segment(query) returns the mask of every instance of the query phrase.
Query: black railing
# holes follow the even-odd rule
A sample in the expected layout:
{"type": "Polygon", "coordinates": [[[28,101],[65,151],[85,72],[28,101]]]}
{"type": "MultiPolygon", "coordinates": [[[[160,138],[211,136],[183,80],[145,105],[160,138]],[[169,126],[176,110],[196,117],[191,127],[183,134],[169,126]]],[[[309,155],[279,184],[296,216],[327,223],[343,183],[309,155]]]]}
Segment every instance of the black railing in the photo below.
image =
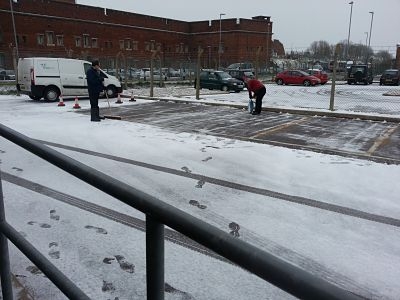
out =
{"type": "MultiPolygon", "coordinates": [[[[0,124],[0,135],[27,150],[67,172],[112,196],[126,204],[146,214],[146,252],[147,298],[153,300],[164,299],[164,224],[212,250],[223,257],[285,291],[301,299],[361,299],[360,297],[338,287],[276,257],[245,242],[160,200],[62,154],[34,140],[0,124]]],[[[89,298],[5,221],[3,194],[0,188],[0,269],[3,299],[8,300],[12,298],[7,238],[15,245],[67,296],[71,299],[87,299],[89,298]]],[[[1,188],[1,172],[0,174],[0,186],[1,188]]]]}

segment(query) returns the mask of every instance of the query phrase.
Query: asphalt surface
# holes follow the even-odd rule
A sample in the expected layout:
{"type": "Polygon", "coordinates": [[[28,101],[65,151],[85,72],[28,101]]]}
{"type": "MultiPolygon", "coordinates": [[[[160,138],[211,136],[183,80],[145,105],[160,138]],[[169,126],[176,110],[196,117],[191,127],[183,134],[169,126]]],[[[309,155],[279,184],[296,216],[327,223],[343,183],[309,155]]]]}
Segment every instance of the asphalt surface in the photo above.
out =
{"type": "MultiPolygon", "coordinates": [[[[195,104],[191,103],[167,101],[156,101],[134,105],[122,105],[100,112],[108,115],[121,116],[123,121],[142,123],[178,132],[192,132],[253,142],[268,144],[296,149],[302,149],[322,153],[362,159],[391,164],[400,164],[400,124],[396,122],[379,121],[367,120],[336,116],[319,116],[311,114],[282,113],[264,110],[261,115],[251,116],[246,110],[235,107],[195,104]]],[[[89,114],[89,110],[80,110],[81,113],[89,114]]]]}

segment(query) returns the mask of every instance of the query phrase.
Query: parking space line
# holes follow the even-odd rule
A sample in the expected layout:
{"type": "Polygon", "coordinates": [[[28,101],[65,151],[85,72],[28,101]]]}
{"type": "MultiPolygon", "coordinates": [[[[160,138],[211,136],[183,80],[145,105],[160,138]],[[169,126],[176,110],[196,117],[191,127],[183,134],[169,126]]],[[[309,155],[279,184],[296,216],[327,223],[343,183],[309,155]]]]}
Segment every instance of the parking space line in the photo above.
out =
{"type": "Polygon", "coordinates": [[[386,130],[383,135],[381,135],[375,140],[374,144],[370,147],[366,153],[367,155],[371,156],[379,147],[388,142],[388,141],[390,137],[399,126],[398,123],[397,125],[391,126],[389,126],[386,130]]]}
{"type": "Polygon", "coordinates": [[[308,116],[306,117],[304,117],[298,120],[294,120],[286,123],[280,124],[276,126],[274,126],[265,130],[261,131],[254,135],[249,137],[249,139],[256,139],[262,136],[264,136],[269,134],[274,133],[278,131],[286,129],[294,125],[297,125],[305,122],[309,120],[311,118],[308,116]]]}

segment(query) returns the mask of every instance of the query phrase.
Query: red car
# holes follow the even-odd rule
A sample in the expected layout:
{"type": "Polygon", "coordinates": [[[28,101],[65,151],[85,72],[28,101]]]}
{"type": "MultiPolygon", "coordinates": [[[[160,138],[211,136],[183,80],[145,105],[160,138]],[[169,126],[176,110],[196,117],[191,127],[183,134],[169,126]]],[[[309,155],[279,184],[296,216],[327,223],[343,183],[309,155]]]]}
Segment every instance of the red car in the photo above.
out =
{"type": "Polygon", "coordinates": [[[312,76],[305,72],[300,70],[287,70],[277,74],[275,78],[275,82],[279,85],[283,85],[294,84],[308,86],[314,86],[317,84],[321,84],[321,80],[318,78],[314,76],[312,76]]]}
{"type": "Polygon", "coordinates": [[[318,69],[309,69],[308,68],[307,73],[320,79],[321,81],[321,85],[324,85],[329,80],[328,75],[326,72],[318,69]]]}

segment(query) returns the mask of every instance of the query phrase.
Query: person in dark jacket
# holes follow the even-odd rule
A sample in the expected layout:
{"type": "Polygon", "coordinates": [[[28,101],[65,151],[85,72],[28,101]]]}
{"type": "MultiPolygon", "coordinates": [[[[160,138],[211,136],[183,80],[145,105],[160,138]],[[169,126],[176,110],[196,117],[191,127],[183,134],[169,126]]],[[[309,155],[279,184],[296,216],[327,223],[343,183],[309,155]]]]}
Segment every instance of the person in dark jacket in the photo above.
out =
{"type": "Polygon", "coordinates": [[[87,79],[89,96],[90,100],[91,110],[91,121],[98,122],[102,119],[105,117],[100,117],[99,112],[98,99],[99,101],[99,95],[104,89],[103,80],[105,79],[100,76],[100,67],[99,62],[100,61],[96,60],[92,62],[92,66],[87,72],[87,79]]]}
{"type": "Polygon", "coordinates": [[[247,79],[246,81],[247,89],[249,93],[249,98],[251,99],[256,98],[256,103],[254,111],[253,110],[252,115],[257,115],[261,113],[262,104],[262,100],[264,96],[266,93],[266,89],[264,85],[261,81],[254,79],[247,79]]]}

